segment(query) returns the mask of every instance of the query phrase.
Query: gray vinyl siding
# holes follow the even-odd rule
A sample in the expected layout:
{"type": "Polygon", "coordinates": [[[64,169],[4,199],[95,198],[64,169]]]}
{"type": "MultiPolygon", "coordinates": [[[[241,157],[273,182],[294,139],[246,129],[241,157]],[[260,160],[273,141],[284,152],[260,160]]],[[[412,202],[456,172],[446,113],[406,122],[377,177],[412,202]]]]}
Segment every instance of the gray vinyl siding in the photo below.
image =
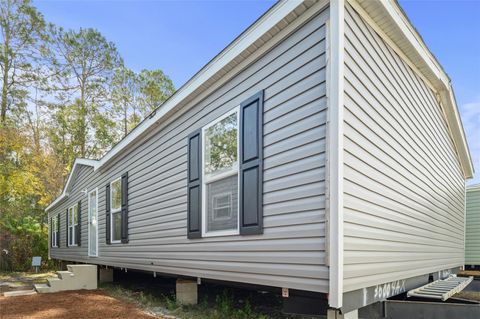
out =
{"type": "Polygon", "coordinates": [[[344,167],[344,291],[349,291],[462,265],[464,261],[464,214],[465,192],[464,180],[442,112],[433,92],[361,18],[351,7],[347,4],[345,34],[344,167]]]}
{"type": "Polygon", "coordinates": [[[51,249],[51,257],[59,259],[94,263],[174,274],[324,292],[328,291],[328,269],[325,265],[325,157],[326,112],[325,83],[325,22],[329,13],[327,9],[303,26],[227,83],[196,105],[187,105],[158,125],[107,168],[102,168],[95,172],[87,166],[81,170],[68,199],[52,211],[61,213],[61,249],[51,249]],[[222,115],[264,88],[264,180],[263,187],[264,235],[215,237],[187,240],[187,135],[222,115]],[[105,184],[129,171],[129,243],[106,245],[105,234],[105,184]],[[97,186],[99,190],[99,258],[87,258],[87,196],[79,193],[84,189],[92,190],[97,186]],[[82,196],[82,247],[65,248],[65,209],[82,196]]]}
{"type": "Polygon", "coordinates": [[[466,233],[465,264],[470,265],[480,265],[480,189],[476,188],[478,189],[472,190],[467,190],[466,197],[466,233]]]}

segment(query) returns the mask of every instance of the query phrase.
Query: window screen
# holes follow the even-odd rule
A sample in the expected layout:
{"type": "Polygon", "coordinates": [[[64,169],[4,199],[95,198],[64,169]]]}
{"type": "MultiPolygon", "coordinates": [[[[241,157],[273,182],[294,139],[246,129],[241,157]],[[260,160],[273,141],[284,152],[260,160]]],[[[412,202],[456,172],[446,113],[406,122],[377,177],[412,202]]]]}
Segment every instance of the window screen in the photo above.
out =
{"type": "Polygon", "coordinates": [[[238,175],[236,174],[216,181],[206,185],[207,207],[207,231],[214,231],[236,229],[238,225],[238,175]]]}

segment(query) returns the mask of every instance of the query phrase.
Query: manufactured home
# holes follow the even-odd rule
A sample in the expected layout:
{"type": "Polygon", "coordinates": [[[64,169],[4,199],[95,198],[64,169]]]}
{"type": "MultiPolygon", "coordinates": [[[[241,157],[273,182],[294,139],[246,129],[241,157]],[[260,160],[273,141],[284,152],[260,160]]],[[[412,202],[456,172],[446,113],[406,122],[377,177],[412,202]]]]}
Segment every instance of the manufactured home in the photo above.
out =
{"type": "Polygon", "coordinates": [[[465,259],[465,263],[468,267],[480,269],[480,184],[476,184],[468,187],[466,193],[466,228],[465,259]]]}
{"type": "Polygon", "coordinates": [[[330,315],[346,314],[354,318],[357,309],[425,284],[429,279],[443,278],[462,269],[465,259],[465,180],[473,176],[472,163],[449,78],[433,56],[396,1],[336,0],[302,1],[279,1],[202,69],[159,108],[99,160],[76,159],[62,194],[47,209],[50,222],[50,257],[59,260],[167,274],[179,277],[266,286],[310,293],[328,304],[330,315]]]}

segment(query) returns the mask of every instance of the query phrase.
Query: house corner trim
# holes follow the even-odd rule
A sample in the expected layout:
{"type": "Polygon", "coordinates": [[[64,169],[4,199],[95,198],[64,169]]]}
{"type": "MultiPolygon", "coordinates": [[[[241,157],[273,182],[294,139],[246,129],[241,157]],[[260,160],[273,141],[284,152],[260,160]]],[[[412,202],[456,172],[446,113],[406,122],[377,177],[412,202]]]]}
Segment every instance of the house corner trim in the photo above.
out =
{"type": "Polygon", "coordinates": [[[328,109],[329,118],[328,123],[329,148],[327,157],[328,173],[327,187],[328,207],[327,213],[328,217],[328,230],[327,247],[329,267],[329,306],[337,309],[342,307],[343,299],[343,180],[343,121],[344,99],[344,24],[345,0],[330,0],[330,15],[328,41],[328,58],[327,62],[328,70],[327,87],[328,109]]]}

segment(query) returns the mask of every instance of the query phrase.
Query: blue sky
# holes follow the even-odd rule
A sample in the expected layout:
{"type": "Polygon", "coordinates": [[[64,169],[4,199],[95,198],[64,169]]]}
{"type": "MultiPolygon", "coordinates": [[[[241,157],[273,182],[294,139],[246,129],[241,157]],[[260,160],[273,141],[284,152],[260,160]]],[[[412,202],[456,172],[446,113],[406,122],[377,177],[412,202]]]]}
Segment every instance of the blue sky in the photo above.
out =
{"type": "MultiPolygon", "coordinates": [[[[237,36],[273,5],[275,1],[169,1],[81,0],[77,1],[55,0],[34,0],[34,4],[44,15],[47,20],[65,28],[93,27],[99,30],[111,41],[115,43],[127,66],[136,71],[146,68],[151,69],[160,68],[173,79],[176,89],[184,83],[237,36]]],[[[477,177],[467,183],[480,183],[480,1],[436,1],[400,0],[401,5],[429,47],[451,78],[467,135],[471,152],[477,169],[477,177]]]]}

